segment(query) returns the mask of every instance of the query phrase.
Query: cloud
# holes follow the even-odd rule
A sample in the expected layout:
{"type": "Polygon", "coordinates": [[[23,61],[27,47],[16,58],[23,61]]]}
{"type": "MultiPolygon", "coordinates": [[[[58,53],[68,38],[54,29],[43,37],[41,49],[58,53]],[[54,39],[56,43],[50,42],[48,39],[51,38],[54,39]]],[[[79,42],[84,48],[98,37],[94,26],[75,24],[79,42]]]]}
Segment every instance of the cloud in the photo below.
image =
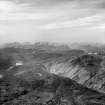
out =
{"type": "Polygon", "coordinates": [[[80,27],[78,28],[85,27],[89,27],[93,26],[91,27],[98,25],[104,21],[105,21],[105,17],[104,19],[105,15],[104,13],[104,15],[102,14],[98,14],[91,16],[87,17],[79,18],[72,20],[63,21],[57,22],[52,22],[48,24],[46,24],[42,26],[41,26],[38,28],[45,29],[50,29],[65,28],[71,28],[80,27]]]}
{"type": "Polygon", "coordinates": [[[9,1],[13,1],[20,4],[23,3],[27,3],[31,4],[35,6],[43,6],[41,7],[46,6],[50,7],[49,6],[51,7],[52,6],[68,3],[71,3],[69,2],[74,3],[80,5],[81,7],[92,8],[90,7],[95,8],[101,8],[99,9],[105,8],[105,1],[103,0],[7,0],[9,1]]]}
{"type": "Polygon", "coordinates": [[[92,27],[92,29],[98,29],[105,30],[105,22],[102,23],[97,26],[92,27]]]}
{"type": "Polygon", "coordinates": [[[35,6],[41,7],[40,6],[42,7],[47,6],[49,7],[58,5],[68,3],[74,3],[80,5],[82,7],[87,7],[85,8],[89,7],[88,8],[94,7],[92,8],[105,8],[105,0],[0,0],[2,1],[6,1],[13,2],[17,4],[31,4],[32,7],[32,5],[35,6]]]}
{"type": "Polygon", "coordinates": [[[20,11],[22,10],[22,6],[20,5],[15,4],[14,2],[6,1],[0,1],[0,13],[3,15],[7,15],[9,13],[20,11]]]}
{"type": "Polygon", "coordinates": [[[0,30],[2,30],[0,33],[0,42],[17,41],[22,41],[20,42],[28,41],[32,42],[37,41],[47,41],[49,40],[53,42],[54,41],[58,41],[60,42],[72,40],[72,39],[77,41],[78,39],[81,40],[81,36],[84,36],[85,42],[88,38],[85,39],[85,35],[86,36],[90,35],[89,40],[91,39],[91,35],[93,36],[97,35],[97,42],[99,38],[103,31],[100,31],[100,29],[104,30],[103,29],[105,21],[104,16],[105,18],[105,12],[102,6],[101,7],[102,2],[104,5],[104,0],[0,0],[0,30]],[[76,38],[77,34],[79,36],[76,38]],[[80,35],[80,39],[79,38],[80,35]]]}
{"type": "MultiPolygon", "coordinates": [[[[39,11],[35,12],[25,12],[27,11],[31,11],[29,10],[34,11],[32,10],[36,8],[34,8],[30,7],[30,4],[25,4],[27,3],[21,4],[16,4],[15,2],[7,1],[0,1],[0,20],[26,20],[30,19],[28,20],[35,19],[33,20],[47,19],[55,17],[54,14],[55,16],[55,14],[48,12],[49,13],[43,12],[37,12],[39,11]]],[[[56,15],[57,17],[57,14],[56,15]]]]}
{"type": "MultiPolygon", "coordinates": [[[[95,10],[90,8],[84,8],[84,4],[92,4],[88,2],[85,1],[87,0],[81,0],[80,4],[78,1],[79,0],[53,0],[55,1],[49,0],[44,0],[46,1],[38,0],[13,0],[15,1],[11,0],[6,0],[8,1],[0,1],[0,20],[28,20],[28,19],[32,20],[32,19],[36,20],[53,19],[65,17],[65,18],[69,17],[67,18],[76,18],[74,17],[78,18],[79,14],[81,15],[85,14],[85,15],[87,14],[88,16],[88,14],[97,12],[96,8],[95,10]],[[49,3],[59,4],[57,5],[53,5],[53,7],[52,7],[49,5],[44,5],[44,6],[42,5],[44,3],[46,4],[49,3]],[[19,2],[21,3],[18,3],[19,2]],[[83,6],[82,4],[83,3],[83,6]]],[[[96,1],[98,0],[94,0],[96,1]]]]}

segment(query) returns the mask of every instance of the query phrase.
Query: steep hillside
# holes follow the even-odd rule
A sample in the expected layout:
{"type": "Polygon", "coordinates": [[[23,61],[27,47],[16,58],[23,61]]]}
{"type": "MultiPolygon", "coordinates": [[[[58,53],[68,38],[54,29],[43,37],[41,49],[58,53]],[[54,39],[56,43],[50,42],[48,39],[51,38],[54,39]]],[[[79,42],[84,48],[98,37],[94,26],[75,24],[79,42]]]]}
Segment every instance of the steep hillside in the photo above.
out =
{"type": "Polygon", "coordinates": [[[105,64],[104,66],[105,62],[102,56],[96,55],[83,55],[78,57],[70,61],[61,63],[54,63],[54,64],[50,66],[50,72],[56,74],[66,77],[70,78],[81,84],[83,84],[83,85],[96,90],[103,92],[105,92],[105,64]]]}
{"type": "MultiPolygon", "coordinates": [[[[5,79],[0,81],[0,105],[28,105],[26,104],[31,105],[105,105],[105,94],[100,93],[96,91],[89,89],[83,86],[68,78],[61,77],[56,75],[47,75],[45,78],[41,79],[32,79],[32,81],[25,81],[24,79],[18,78],[18,79],[14,77],[14,79],[10,80],[12,79],[5,78],[5,79]]],[[[29,76],[28,74],[27,76],[29,76]]]]}

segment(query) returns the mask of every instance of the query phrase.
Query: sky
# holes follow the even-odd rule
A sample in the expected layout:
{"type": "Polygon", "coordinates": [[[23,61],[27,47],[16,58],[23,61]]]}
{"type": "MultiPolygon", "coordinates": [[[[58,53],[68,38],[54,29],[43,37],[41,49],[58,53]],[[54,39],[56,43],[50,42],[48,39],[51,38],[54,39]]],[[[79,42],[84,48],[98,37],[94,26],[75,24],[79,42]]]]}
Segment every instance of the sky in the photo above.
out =
{"type": "Polygon", "coordinates": [[[105,0],[0,0],[0,44],[2,44],[12,42],[32,42],[32,43],[41,41],[44,42],[58,42],[62,43],[63,42],[67,43],[76,42],[82,42],[105,43],[105,0]]]}

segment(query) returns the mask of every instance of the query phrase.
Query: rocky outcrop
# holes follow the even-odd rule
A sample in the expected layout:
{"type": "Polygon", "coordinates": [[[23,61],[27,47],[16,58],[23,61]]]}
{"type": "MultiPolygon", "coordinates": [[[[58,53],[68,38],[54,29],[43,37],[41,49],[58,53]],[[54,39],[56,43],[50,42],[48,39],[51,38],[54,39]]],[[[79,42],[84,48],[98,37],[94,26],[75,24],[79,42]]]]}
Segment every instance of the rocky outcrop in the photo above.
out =
{"type": "Polygon", "coordinates": [[[58,62],[52,64],[52,66],[51,64],[49,68],[51,73],[66,77],[67,77],[74,80],[79,83],[90,88],[103,92],[105,92],[105,71],[104,62],[105,62],[102,56],[94,55],[83,55],[81,56],[80,56],[74,59],[67,62],[58,63],[58,62]]]}

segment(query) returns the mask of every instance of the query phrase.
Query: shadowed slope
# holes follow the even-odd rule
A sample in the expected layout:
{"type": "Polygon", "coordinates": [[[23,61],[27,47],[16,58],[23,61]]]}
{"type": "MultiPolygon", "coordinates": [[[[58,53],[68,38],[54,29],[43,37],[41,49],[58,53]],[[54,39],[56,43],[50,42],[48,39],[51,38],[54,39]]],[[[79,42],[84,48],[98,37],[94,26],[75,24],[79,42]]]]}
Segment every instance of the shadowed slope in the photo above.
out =
{"type": "MultiPolygon", "coordinates": [[[[83,86],[68,78],[60,77],[56,75],[50,75],[42,79],[36,79],[30,82],[26,81],[26,83],[23,79],[23,82],[15,80],[15,85],[11,84],[14,82],[12,80],[10,86],[8,84],[8,87],[11,87],[11,90],[4,90],[7,91],[6,94],[4,94],[2,92],[1,96],[0,101],[1,99],[1,104],[6,105],[23,105],[21,104],[28,105],[26,104],[35,105],[63,105],[61,104],[65,103],[65,105],[105,105],[105,94],[100,93],[96,91],[89,89],[83,86]],[[17,93],[16,91],[18,91],[18,95],[17,93]],[[4,98],[4,102],[2,99],[4,98]],[[22,84],[19,83],[21,82],[22,84]],[[18,89],[17,87],[18,85],[18,89]],[[4,97],[2,96],[4,95],[4,97]],[[5,97],[6,96],[8,97],[5,97]]],[[[6,84],[5,86],[7,86],[6,84]]],[[[2,91],[1,89],[0,91],[2,91]]]]}

